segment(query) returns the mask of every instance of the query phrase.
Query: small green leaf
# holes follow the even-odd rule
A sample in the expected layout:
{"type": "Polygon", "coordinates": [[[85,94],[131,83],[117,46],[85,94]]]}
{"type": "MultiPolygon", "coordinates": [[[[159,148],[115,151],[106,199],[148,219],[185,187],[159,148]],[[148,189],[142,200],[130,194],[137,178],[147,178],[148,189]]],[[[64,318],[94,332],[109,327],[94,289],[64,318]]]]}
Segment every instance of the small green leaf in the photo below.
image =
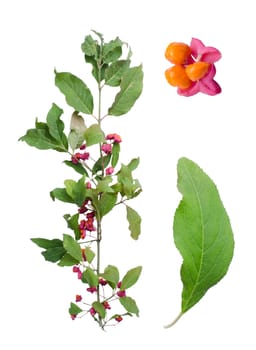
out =
{"type": "Polygon", "coordinates": [[[79,163],[77,164],[75,164],[71,161],[65,160],[63,163],[67,165],[69,167],[73,169],[78,173],[82,175],[86,175],[88,178],[88,174],[86,170],[83,166],[83,165],[79,163]]]}
{"type": "Polygon", "coordinates": [[[82,280],[84,283],[88,283],[90,287],[97,287],[98,285],[98,277],[93,270],[89,267],[87,267],[87,269],[83,272],[82,276],[82,280]]]}
{"type": "Polygon", "coordinates": [[[71,302],[69,310],[69,314],[72,315],[76,315],[82,312],[83,310],[75,304],[71,302]]]}
{"type": "Polygon", "coordinates": [[[84,254],[85,252],[86,261],[90,264],[93,260],[95,256],[95,254],[91,249],[90,247],[86,247],[85,250],[84,254]]]}
{"type": "Polygon", "coordinates": [[[104,319],[106,315],[106,311],[103,305],[101,305],[103,304],[97,301],[96,301],[92,303],[92,306],[95,310],[100,316],[100,317],[104,319]]]}
{"type": "Polygon", "coordinates": [[[58,264],[58,266],[64,267],[65,266],[71,266],[76,265],[80,262],[79,261],[72,257],[70,254],[66,253],[61,259],[58,264]]]}
{"type": "Polygon", "coordinates": [[[119,281],[119,272],[117,267],[112,265],[108,265],[105,269],[103,274],[102,275],[103,278],[108,282],[110,282],[114,284],[113,289],[117,287],[116,286],[119,281]]]}
{"type": "Polygon", "coordinates": [[[90,56],[85,55],[85,60],[86,62],[91,64],[93,68],[92,69],[92,74],[96,81],[99,83],[103,80],[104,80],[105,75],[105,71],[108,66],[107,64],[101,64],[103,63],[98,64],[99,60],[94,58],[90,56]],[[99,68],[100,66],[100,70],[99,68]]]}
{"type": "Polygon", "coordinates": [[[110,193],[106,192],[105,194],[104,192],[99,201],[99,213],[101,217],[102,217],[111,211],[115,205],[117,200],[117,193],[110,193]]]}
{"type": "Polygon", "coordinates": [[[122,48],[123,42],[118,38],[116,38],[108,43],[104,43],[102,52],[103,50],[102,58],[104,63],[109,63],[118,60],[122,54],[122,48]]]}
{"type": "Polygon", "coordinates": [[[66,188],[66,192],[68,195],[69,196],[73,199],[74,199],[73,196],[73,190],[76,184],[76,181],[75,181],[71,179],[66,179],[64,182],[66,188]]]}
{"type": "Polygon", "coordinates": [[[82,206],[86,198],[86,191],[85,180],[85,176],[83,176],[75,185],[73,188],[72,195],[73,198],[76,204],[80,207],[82,206]]]}
{"type": "Polygon", "coordinates": [[[139,67],[134,67],[124,72],[121,82],[120,87],[120,92],[117,94],[114,102],[108,111],[109,115],[118,116],[122,115],[128,112],[132,107],[140,95],[142,91],[143,83],[143,77],[142,66],[137,66],[139,67]]]}
{"type": "Polygon", "coordinates": [[[56,262],[58,261],[65,255],[66,251],[63,247],[60,246],[60,247],[49,248],[45,251],[41,253],[44,256],[45,260],[52,262],[56,262]]]}
{"type": "Polygon", "coordinates": [[[60,120],[61,115],[63,114],[63,110],[60,108],[55,104],[53,104],[51,109],[50,110],[47,115],[47,123],[49,130],[50,135],[61,144],[63,144],[64,148],[68,149],[68,145],[66,136],[64,133],[64,125],[63,121],[60,120]]]}
{"type": "Polygon", "coordinates": [[[131,60],[118,60],[120,61],[113,62],[105,71],[105,84],[114,87],[119,86],[121,82],[122,75],[123,75],[125,71],[129,69],[130,61],[131,60]]]}
{"type": "Polygon", "coordinates": [[[95,163],[92,169],[92,173],[94,174],[98,172],[99,171],[103,171],[108,165],[110,163],[111,155],[109,154],[110,155],[102,156],[104,157],[98,159],[95,163]]]}
{"type": "Polygon", "coordinates": [[[86,85],[81,79],[70,73],[66,72],[60,72],[62,73],[55,72],[55,84],[65,96],[67,103],[77,111],[82,112],[88,114],[93,114],[93,97],[90,91],[86,85]]]}
{"type": "Polygon", "coordinates": [[[75,180],[69,179],[65,180],[64,183],[66,187],[66,191],[67,193],[79,207],[83,205],[86,195],[85,176],[83,176],[78,182],[74,181],[75,180]]]}
{"type": "Polygon", "coordinates": [[[139,266],[128,271],[124,277],[121,282],[121,286],[122,290],[128,289],[129,288],[135,284],[139,278],[143,267],[139,266]]]}
{"type": "Polygon", "coordinates": [[[51,240],[43,238],[31,238],[31,241],[37,245],[38,246],[45,249],[57,247],[61,247],[63,246],[63,242],[59,239],[53,239],[51,240]]]}
{"type": "Polygon", "coordinates": [[[112,146],[112,151],[111,166],[114,167],[117,165],[119,158],[120,148],[120,144],[118,143],[114,143],[113,148],[112,146]]]}
{"type": "Polygon", "coordinates": [[[75,203],[73,199],[68,195],[65,188],[56,188],[50,192],[50,195],[52,199],[53,200],[57,199],[63,202],[70,203],[75,203]]]}
{"type": "Polygon", "coordinates": [[[99,48],[99,46],[97,40],[94,40],[91,35],[87,35],[89,36],[86,36],[84,41],[81,46],[81,48],[85,55],[89,56],[96,57],[98,56],[99,48]]]}
{"type": "Polygon", "coordinates": [[[126,195],[129,199],[132,195],[133,191],[133,180],[131,171],[128,167],[123,164],[122,165],[120,170],[118,173],[118,181],[121,185],[122,183],[122,195],[126,195]]]}
{"type": "Polygon", "coordinates": [[[115,191],[110,187],[109,186],[109,185],[113,180],[111,176],[106,176],[106,177],[102,179],[102,180],[98,182],[97,187],[97,191],[100,193],[107,192],[112,193],[115,191]]]}
{"type": "MultiPolygon", "coordinates": [[[[181,312],[177,319],[191,308],[204,296],[208,289],[217,283],[224,277],[227,272],[233,256],[234,246],[234,240],[231,226],[229,218],[223,205],[216,186],[213,182],[196,163],[186,158],[180,158],[178,164],[178,188],[183,197],[175,213],[173,230],[175,244],[183,258],[181,270],[181,277],[183,284],[181,312]]],[[[171,327],[175,322],[165,327],[171,327]]]]}
{"type": "Polygon", "coordinates": [[[74,231],[76,241],[77,240],[79,240],[81,235],[79,228],[79,222],[78,224],[79,218],[79,213],[72,215],[66,214],[64,215],[64,219],[65,219],[68,225],[68,229],[69,228],[74,231]]]}
{"type": "Polygon", "coordinates": [[[135,300],[130,297],[123,297],[118,299],[120,300],[119,301],[125,309],[127,311],[134,314],[138,317],[139,315],[139,310],[135,301],[135,300]]]}
{"type": "Polygon", "coordinates": [[[141,232],[141,218],[140,216],[135,210],[128,206],[126,206],[127,214],[127,218],[129,225],[129,229],[131,233],[131,237],[136,240],[138,239],[141,232]]]}
{"type": "Polygon", "coordinates": [[[98,124],[93,124],[85,131],[84,136],[86,141],[86,145],[89,146],[103,142],[105,140],[105,136],[103,132],[98,124]]]}
{"type": "Polygon", "coordinates": [[[134,158],[134,160],[133,158],[127,166],[128,167],[130,171],[134,171],[138,166],[140,161],[140,158],[134,158]]]}
{"type": "Polygon", "coordinates": [[[65,234],[63,234],[63,245],[69,255],[70,255],[75,259],[79,261],[82,261],[82,253],[80,245],[76,242],[72,236],[65,234]]]}

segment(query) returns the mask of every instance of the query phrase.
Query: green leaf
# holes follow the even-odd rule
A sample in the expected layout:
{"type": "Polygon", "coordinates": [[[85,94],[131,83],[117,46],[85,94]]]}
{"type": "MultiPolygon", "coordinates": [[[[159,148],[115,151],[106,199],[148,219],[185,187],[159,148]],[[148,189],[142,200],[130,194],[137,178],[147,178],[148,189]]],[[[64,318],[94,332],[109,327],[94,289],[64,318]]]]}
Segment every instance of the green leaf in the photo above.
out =
{"type": "Polygon", "coordinates": [[[117,38],[109,42],[110,43],[105,43],[103,46],[102,55],[102,59],[104,63],[108,63],[116,61],[122,54],[122,47],[123,43],[117,36],[117,38]]]}
{"type": "Polygon", "coordinates": [[[111,211],[115,205],[117,200],[117,193],[110,193],[106,192],[105,194],[104,192],[99,201],[99,213],[101,217],[102,217],[111,211]]]}
{"type": "Polygon", "coordinates": [[[140,161],[140,158],[134,158],[134,160],[133,158],[127,166],[128,167],[130,171],[134,171],[138,166],[140,161]]]}
{"type": "Polygon", "coordinates": [[[73,188],[72,195],[73,198],[76,204],[80,207],[82,206],[85,200],[86,194],[85,177],[84,175],[75,185],[73,188]]]}
{"type": "Polygon", "coordinates": [[[81,46],[81,48],[85,55],[90,56],[97,57],[98,55],[99,50],[99,46],[97,40],[94,40],[91,35],[87,35],[89,36],[86,36],[84,41],[81,46]]]}
{"type": "Polygon", "coordinates": [[[84,175],[78,182],[73,181],[75,180],[69,179],[65,180],[64,183],[66,187],[66,191],[67,193],[79,207],[83,205],[86,196],[85,177],[84,175]]]}
{"type": "Polygon", "coordinates": [[[123,164],[122,165],[120,171],[119,171],[117,176],[118,178],[118,182],[122,184],[122,195],[126,195],[128,198],[132,196],[133,190],[133,180],[131,171],[128,167],[123,164]]]}
{"type": "Polygon", "coordinates": [[[84,136],[86,141],[86,145],[89,146],[103,142],[105,140],[105,136],[103,132],[98,124],[93,124],[85,131],[84,136]]]}
{"type": "Polygon", "coordinates": [[[68,144],[66,135],[64,133],[64,124],[62,120],[60,120],[61,115],[63,114],[63,110],[60,108],[55,104],[53,104],[51,109],[50,110],[47,115],[47,123],[49,130],[50,135],[61,144],[62,144],[65,149],[68,150],[68,144]]]}
{"type": "Polygon", "coordinates": [[[81,79],[70,73],[66,72],[60,72],[62,73],[55,72],[55,84],[65,96],[67,103],[77,111],[82,112],[88,114],[93,114],[93,97],[90,91],[86,85],[81,79]]]}
{"type": "Polygon", "coordinates": [[[82,253],[80,245],[76,242],[72,236],[65,234],[63,234],[63,245],[69,255],[70,255],[75,259],[79,261],[82,261],[82,253]]]}
{"type": "Polygon", "coordinates": [[[79,222],[79,213],[78,213],[71,216],[70,214],[66,214],[64,215],[64,219],[66,220],[68,227],[69,228],[74,231],[75,235],[75,239],[78,240],[80,239],[81,233],[80,235],[79,225],[78,220],[79,222]]]}
{"type": "Polygon", "coordinates": [[[78,173],[82,175],[86,175],[88,178],[88,174],[86,170],[83,166],[83,165],[79,163],[77,164],[75,164],[71,161],[65,160],[63,163],[67,165],[69,167],[73,169],[78,173]]]}
{"type": "Polygon", "coordinates": [[[94,174],[105,169],[108,165],[110,163],[111,155],[111,154],[107,155],[102,157],[102,158],[100,157],[95,163],[92,169],[92,173],[94,174]]]}
{"type": "Polygon", "coordinates": [[[83,311],[82,309],[75,304],[71,302],[69,310],[69,314],[72,315],[76,315],[83,311]]]}
{"type": "Polygon", "coordinates": [[[52,248],[56,247],[63,246],[63,242],[59,239],[52,239],[52,240],[41,238],[31,238],[31,241],[37,245],[38,246],[45,249],[52,248]]]}
{"type": "Polygon", "coordinates": [[[108,282],[112,282],[110,283],[114,284],[113,289],[117,287],[116,286],[119,281],[119,272],[117,267],[112,265],[108,265],[105,269],[103,275],[102,273],[102,277],[108,282]]]}
{"type": "Polygon", "coordinates": [[[95,256],[95,253],[89,248],[91,247],[87,247],[86,246],[85,250],[84,254],[85,252],[86,261],[90,264],[93,260],[95,256]]]}
{"type": "Polygon", "coordinates": [[[95,310],[100,316],[100,317],[104,319],[106,315],[106,311],[103,305],[101,305],[103,304],[97,301],[96,301],[92,303],[92,306],[95,310]]]}
{"type": "Polygon", "coordinates": [[[121,82],[122,75],[123,75],[125,71],[129,69],[130,61],[131,60],[118,60],[120,61],[113,62],[105,71],[105,84],[114,87],[119,86],[121,82]]]}
{"type": "Polygon", "coordinates": [[[68,195],[65,188],[56,188],[50,192],[50,195],[52,199],[53,200],[57,199],[63,202],[70,203],[75,203],[73,199],[68,195]]]}
{"type": "Polygon", "coordinates": [[[174,240],[176,246],[183,258],[181,270],[181,277],[183,285],[181,313],[179,317],[192,307],[204,296],[208,289],[221,280],[226,273],[233,257],[234,245],[234,240],[230,221],[219,195],[217,188],[213,182],[197,164],[186,158],[181,158],[178,163],[178,188],[183,197],[176,211],[174,219],[174,240]]]}
{"type": "Polygon", "coordinates": [[[79,261],[72,257],[70,254],[66,253],[61,259],[58,264],[58,266],[64,267],[65,266],[71,266],[76,265],[80,262],[79,261]]]}
{"type": "Polygon", "coordinates": [[[106,176],[106,177],[102,179],[102,180],[98,182],[97,186],[97,190],[99,193],[106,192],[112,193],[115,191],[110,187],[109,186],[109,185],[113,180],[111,176],[106,176]]]}
{"type": "Polygon", "coordinates": [[[135,284],[139,278],[143,267],[139,266],[128,271],[124,277],[121,282],[121,289],[124,290],[129,288],[135,284]]]}
{"type": "Polygon", "coordinates": [[[104,79],[105,75],[105,71],[108,66],[109,65],[100,63],[98,65],[99,59],[96,59],[90,56],[85,55],[85,60],[86,62],[91,64],[93,68],[92,69],[92,74],[96,81],[99,83],[104,79]]]}
{"type": "Polygon", "coordinates": [[[52,262],[56,262],[58,261],[65,255],[66,251],[63,247],[64,246],[58,246],[60,247],[49,248],[45,251],[41,253],[44,256],[45,260],[52,262]]]}
{"type": "Polygon", "coordinates": [[[135,300],[130,297],[121,297],[123,298],[119,298],[119,301],[125,309],[127,311],[136,315],[137,316],[139,316],[139,310],[135,301],[135,300]]]}
{"type": "Polygon", "coordinates": [[[94,287],[98,286],[98,277],[93,270],[89,267],[87,267],[87,269],[83,272],[82,276],[82,280],[84,283],[88,283],[90,287],[94,287]]]}
{"type": "Polygon", "coordinates": [[[47,125],[43,123],[39,123],[35,123],[40,126],[39,127],[35,129],[31,129],[27,130],[26,134],[19,139],[19,141],[25,141],[28,145],[36,148],[42,150],[47,150],[52,149],[61,152],[65,152],[68,150],[63,146],[62,142],[61,144],[50,135],[47,125]],[[45,125],[45,127],[42,126],[45,125]]]}
{"type": "Polygon", "coordinates": [[[119,158],[120,148],[120,144],[118,143],[114,143],[112,149],[112,155],[111,162],[111,166],[114,167],[117,165],[119,158]]]}
{"type": "Polygon", "coordinates": [[[56,262],[61,259],[66,252],[66,251],[63,246],[63,242],[61,240],[57,239],[52,239],[52,240],[41,238],[32,238],[31,241],[36,244],[40,247],[46,249],[46,250],[41,253],[44,256],[45,260],[52,262],[56,262]]]}
{"type": "Polygon", "coordinates": [[[141,232],[141,218],[140,216],[135,210],[128,206],[126,206],[127,215],[127,219],[129,224],[129,229],[131,233],[131,237],[136,240],[138,239],[141,232]]]}
{"type": "Polygon", "coordinates": [[[128,112],[132,107],[140,95],[142,91],[143,83],[143,77],[142,66],[140,66],[131,68],[124,73],[121,81],[120,88],[120,92],[117,94],[114,102],[108,111],[109,115],[118,116],[122,115],[128,112]]]}

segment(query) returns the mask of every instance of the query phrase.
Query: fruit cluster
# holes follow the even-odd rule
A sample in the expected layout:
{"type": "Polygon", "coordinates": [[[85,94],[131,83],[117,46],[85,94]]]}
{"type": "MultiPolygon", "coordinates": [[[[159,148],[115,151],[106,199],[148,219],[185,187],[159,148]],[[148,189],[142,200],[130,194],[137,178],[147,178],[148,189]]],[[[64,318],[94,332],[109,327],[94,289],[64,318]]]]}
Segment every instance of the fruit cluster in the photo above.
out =
{"type": "Polygon", "coordinates": [[[178,94],[185,96],[191,96],[199,92],[205,93],[209,95],[215,95],[221,92],[221,88],[213,79],[216,71],[213,63],[220,59],[221,55],[219,51],[212,47],[207,47],[199,40],[193,38],[190,46],[181,42],[174,42],[169,44],[166,49],[165,54],[166,59],[175,65],[166,70],[165,73],[166,78],[169,84],[175,87],[178,87],[178,94]]]}

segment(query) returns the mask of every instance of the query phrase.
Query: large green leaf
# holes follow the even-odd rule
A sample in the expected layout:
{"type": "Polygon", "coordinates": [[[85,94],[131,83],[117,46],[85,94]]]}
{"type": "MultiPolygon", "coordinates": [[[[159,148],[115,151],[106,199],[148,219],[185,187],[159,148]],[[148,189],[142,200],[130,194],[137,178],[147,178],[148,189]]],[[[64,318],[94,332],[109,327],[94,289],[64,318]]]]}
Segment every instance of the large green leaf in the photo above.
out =
{"type": "Polygon", "coordinates": [[[121,282],[121,289],[124,290],[129,288],[135,284],[139,278],[143,267],[139,266],[128,271],[124,277],[121,282]]]}
{"type": "Polygon", "coordinates": [[[136,240],[138,239],[141,232],[141,218],[140,216],[135,210],[128,206],[126,206],[127,215],[127,219],[129,224],[129,229],[131,233],[131,237],[136,240]]]}
{"type": "Polygon", "coordinates": [[[77,111],[82,112],[88,114],[93,114],[93,97],[89,89],[86,85],[81,79],[70,73],[66,72],[60,72],[62,73],[55,72],[55,84],[65,96],[67,103],[77,111]]]}
{"type": "Polygon", "coordinates": [[[142,66],[140,66],[131,68],[125,71],[122,77],[120,88],[120,92],[116,95],[115,100],[111,107],[110,107],[108,111],[109,115],[118,116],[122,115],[128,112],[132,107],[140,95],[142,91],[143,83],[143,75],[142,66]]]}
{"type": "Polygon", "coordinates": [[[176,211],[174,219],[174,238],[176,246],[183,258],[183,262],[181,270],[181,277],[183,284],[182,301],[181,312],[178,318],[192,307],[204,296],[208,289],[217,283],[225,275],[227,271],[233,256],[234,244],[234,240],[229,218],[223,205],[216,187],[212,180],[207,176],[199,166],[190,160],[185,158],[181,158],[178,163],[178,188],[183,197],[176,211]]]}

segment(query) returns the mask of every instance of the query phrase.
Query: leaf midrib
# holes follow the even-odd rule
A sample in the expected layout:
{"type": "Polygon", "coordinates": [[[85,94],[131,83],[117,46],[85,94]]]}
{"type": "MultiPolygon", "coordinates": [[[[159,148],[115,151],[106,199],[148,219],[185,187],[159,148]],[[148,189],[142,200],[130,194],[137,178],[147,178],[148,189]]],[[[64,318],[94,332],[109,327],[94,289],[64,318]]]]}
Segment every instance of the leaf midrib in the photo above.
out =
{"type": "Polygon", "coordinates": [[[200,199],[199,194],[197,190],[196,186],[192,177],[190,174],[189,170],[187,168],[185,164],[184,166],[186,173],[187,171],[188,177],[189,179],[195,192],[199,207],[200,213],[200,218],[202,230],[202,241],[201,239],[202,245],[200,262],[199,266],[197,278],[195,284],[191,293],[186,303],[186,309],[190,302],[190,301],[192,298],[196,288],[197,288],[199,279],[200,277],[203,263],[204,255],[204,251],[205,235],[205,231],[203,221],[203,212],[200,199]]]}

